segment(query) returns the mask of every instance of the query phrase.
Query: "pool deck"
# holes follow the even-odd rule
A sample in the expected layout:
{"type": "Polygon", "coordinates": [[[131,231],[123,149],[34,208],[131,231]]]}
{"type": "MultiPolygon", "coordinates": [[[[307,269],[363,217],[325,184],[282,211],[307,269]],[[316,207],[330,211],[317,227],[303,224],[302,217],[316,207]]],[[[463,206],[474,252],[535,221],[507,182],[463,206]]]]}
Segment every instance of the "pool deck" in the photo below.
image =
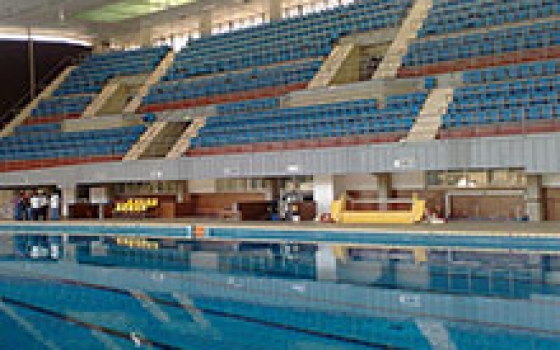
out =
{"type": "Polygon", "coordinates": [[[412,234],[428,234],[474,236],[482,235],[487,236],[549,237],[560,238],[560,222],[529,223],[525,222],[472,222],[464,221],[441,224],[390,225],[338,224],[314,222],[244,222],[203,218],[191,218],[187,219],[137,219],[131,220],[117,219],[95,220],[74,220],[29,222],[0,220],[0,225],[26,225],[33,226],[37,225],[44,226],[54,225],[77,226],[129,226],[152,227],[189,227],[251,229],[289,231],[329,231],[359,233],[389,233],[394,232],[412,234]]]}

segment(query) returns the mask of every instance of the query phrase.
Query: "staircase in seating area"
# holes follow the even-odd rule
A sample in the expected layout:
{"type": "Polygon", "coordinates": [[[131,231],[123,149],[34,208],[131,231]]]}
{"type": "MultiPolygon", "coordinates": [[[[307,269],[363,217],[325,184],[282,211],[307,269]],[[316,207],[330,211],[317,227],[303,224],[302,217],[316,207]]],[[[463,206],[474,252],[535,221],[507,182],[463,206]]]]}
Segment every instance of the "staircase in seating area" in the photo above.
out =
{"type": "Polygon", "coordinates": [[[336,83],[346,83],[352,81],[352,77],[347,77],[345,73],[348,72],[354,72],[359,70],[360,57],[359,56],[359,47],[353,43],[345,43],[337,46],[333,49],[328,57],[323,64],[320,70],[309,84],[308,88],[312,89],[315,88],[326,87],[336,83]],[[353,68],[352,65],[352,60],[354,63],[353,68]]]}
{"type": "Polygon", "coordinates": [[[168,127],[169,122],[161,121],[154,123],[140,138],[133,146],[123,158],[124,161],[131,160],[138,160],[147,150],[157,137],[159,135],[168,127]]]}
{"type": "Polygon", "coordinates": [[[27,118],[31,116],[32,111],[36,108],[41,100],[51,97],[54,92],[70,74],[77,66],[70,66],[65,68],[59,76],[32,101],[0,132],[0,137],[4,137],[12,134],[16,127],[22,124],[27,118]]]}
{"type": "Polygon", "coordinates": [[[118,81],[112,81],[105,85],[102,90],[83,112],[81,118],[91,118],[95,117],[111,97],[119,90],[120,84],[118,81]]]}
{"type": "Polygon", "coordinates": [[[431,91],[415,123],[411,129],[405,141],[423,141],[434,140],[437,136],[442,123],[442,116],[447,113],[449,105],[453,99],[454,89],[450,87],[443,88],[437,88],[431,91]]]}
{"type": "Polygon", "coordinates": [[[146,80],[143,85],[138,91],[135,96],[128,104],[124,109],[125,114],[131,113],[135,113],[137,109],[141,106],[143,98],[149,93],[150,87],[158,82],[165,74],[168,69],[172,64],[175,58],[175,53],[171,50],[167,55],[160,63],[159,65],[146,80]]]}
{"type": "Polygon", "coordinates": [[[422,28],[424,20],[426,19],[433,4],[433,0],[417,0],[410,10],[408,16],[404,21],[395,39],[389,48],[373,77],[375,79],[379,79],[396,78],[398,70],[402,63],[402,59],[406,55],[408,47],[411,41],[417,38],[418,32],[422,28]]]}
{"type": "Polygon", "coordinates": [[[190,143],[191,139],[197,136],[200,129],[205,126],[206,122],[206,118],[201,117],[193,120],[190,126],[185,130],[171,150],[167,154],[166,158],[171,159],[178,159],[184,155],[190,147],[190,143]]]}

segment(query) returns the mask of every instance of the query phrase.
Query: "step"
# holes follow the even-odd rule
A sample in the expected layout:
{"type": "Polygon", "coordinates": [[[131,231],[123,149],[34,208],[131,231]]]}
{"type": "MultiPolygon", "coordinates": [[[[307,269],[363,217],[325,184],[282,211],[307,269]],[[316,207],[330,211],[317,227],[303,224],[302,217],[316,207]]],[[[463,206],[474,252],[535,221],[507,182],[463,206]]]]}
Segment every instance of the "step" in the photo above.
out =
{"type": "Polygon", "coordinates": [[[118,90],[121,84],[117,82],[109,82],[96,97],[87,107],[82,114],[81,118],[92,118],[98,115],[100,111],[105,105],[108,101],[118,90]]]}
{"type": "Polygon", "coordinates": [[[150,89],[154,84],[158,83],[165,74],[169,68],[173,63],[175,58],[175,54],[172,50],[167,55],[160,63],[152,73],[145,81],[132,100],[126,106],[123,111],[125,113],[135,113],[138,108],[142,105],[143,98],[148,95],[150,89]]]}
{"type": "Polygon", "coordinates": [[[344,80],[350,80],[345,76],[344,71],[348,70],[351,71],[359,71],[359,47],[353,43],[347,43],[336,46],[331,52],[328,58],[326,59],[321,68],[309,85],[310,89],[330,86],[337,81],[339,83],[352,82],[344,80]],[[352,65],[352,58],[354,58],[354,64],[358,67],[351,67],[348,65],[352,65]]]}
{"type": "Polygon", "coordinates": [[[167,126],[168,122],[155,122],[139,139],[131,148],[128,153],[124,156],[123,161],[138,160],[147,150],[158,135],[164,131],[167,126]]]}
{"type": "Polygon", "coordinates": [[[409,44],[415,39],[417,38],[419,30],[422,28],[424,21],[427,17],[433,5],[433,0],[416,0],[416,2],[410,10],[407,18],[405,19],[397,36],[389,48],[383,60],[374,74],[373,79],[389,79],[396,78],[403,59],[407,52],[409,44]]]}
{"type": "Polygon", "coordinates": [[[193,120],[191,125],[186,129],[167,155],[166,158],[171,159],[178,159],[182,157],[188,150],[190,146],[191,139],[197,136],[200,129],[204,127],[206,123],[206,118],[197,118],[193,120]]]}
{"type": "Polygon", "coordinates": [[[450,87],[440,88],[432,90],[425,103],[414,125],[411,129],[405,141],[427,141],[436,139],[437,136],[442,123],[442,118],[447,112],[450,104],[453,99],[454,89],[450,87]]]}

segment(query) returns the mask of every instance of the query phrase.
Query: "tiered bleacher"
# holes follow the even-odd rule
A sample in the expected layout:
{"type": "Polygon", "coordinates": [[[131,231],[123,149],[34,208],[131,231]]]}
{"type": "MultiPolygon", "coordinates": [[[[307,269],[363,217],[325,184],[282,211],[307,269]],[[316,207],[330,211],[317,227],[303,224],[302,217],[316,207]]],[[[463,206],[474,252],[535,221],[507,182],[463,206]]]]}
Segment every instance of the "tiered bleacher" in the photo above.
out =
{"type": "Polygon", "coordinates": [[[453,100],[443,120],[443,129],[440,138],[486,136],[501,134],[511,134],[535,132],[550,132],[560,130],[560,124],[557,120],[560,116],[560,75],[560,60],[549,60],[540,62],[505,66],[465,72],[463,78],[465,86],[456,89],[453,100]]]}
{"type": "Polygon", "coordinates": [[[347,35],[386,28],[399,26],[413,0],[366,0],[297,18],[283,19],[256,27],[203,38],[191,42],[178,54],[174,63],[160,83],[152,88],[148,97],[144,99],[143,111],[152,111],[189,106],[220,103],[244,99],[253,99],[278,96],[294,90],[303,89],[318,70],[323,59],[329,55],[336,41],[347,35]],[[226,74],[206,81],[195,81],[187,79],[217,74],[226,74]],[[227,86],[219,89],[215,83],[227,86]],[[282,78],[282,75],[290,75],[290,79],[282,78]],[[196,93],[189,92],[198,89],[196,93]]]}
{"type": "Polygon", "coordinates": [[[115,160],[120,160],[146,129],[144,125],[108,129],[73,132],[63,132],[20,129],[24,133],[18,133],[0,139],[0,159],[2,163],[0,171],[28,170],[48,167],[115,160]]]}
{"type": "Polygon", "coordinates": [[[259,109],[253,111],[245,107],[243,112],[235,112],[236,108],[224,107],[218,109],[221,115],[208,118],[206,124],[199,132],[198,136],[191,141],[191,149],[187,155],[204,155],[294,149],[318,147],[328,147],[379,142],[389,142],[396,141],[407,135],[422,107],[427,95],[424,91],[405,95],[388,96],[383,108],[378,108],[378,101],[372,99],[290,108],[279,108],[272,106],[267,110],[254,101],[250,101],[259,109]]]}
{"type": "Polygon", "coordinates": [[[410,45],[399,73],[399,77],[407,77],[467,70],[560,57],[560,21],[556,18],[560,13],[560,4],[550,0],[533,0],[524,2],[514,1],[484,1],[464,0],[458,1],[440,0],[435,3],[419,34],[420,39],[410,45]]]}
{"type": "Polygon", "coordinates": [[[97,162],[120,160],[137,141],[146,130],[146,125],[138,125],[74,132],[64,132],[63,121],[70,118],[78,118],[110,79],[115,77],[148,74],[154,70],[168,51],[168,47],[160,47],[118,52],[96,54],[88,58],[69,75],[50,98],[40,101],[38,107],[33,110],[30,117],[21,125],[15,128],[13,135],[0,139],[0,171],[28,170],[32,169],[97,162]]]}
{"type": "Polygon", "coordinates": [[[95,54],[84,60],[62,83],[54,93],[52,97],[40,101],[38,107],[33,110],[31,116],[25,123],[32,124],[59,122],[65,119],[79,118],[83,112],[110,79],[117,77],[152,73],[169,50],[166,46],[156,48],[146,48],[135,50],[95,54]]]}

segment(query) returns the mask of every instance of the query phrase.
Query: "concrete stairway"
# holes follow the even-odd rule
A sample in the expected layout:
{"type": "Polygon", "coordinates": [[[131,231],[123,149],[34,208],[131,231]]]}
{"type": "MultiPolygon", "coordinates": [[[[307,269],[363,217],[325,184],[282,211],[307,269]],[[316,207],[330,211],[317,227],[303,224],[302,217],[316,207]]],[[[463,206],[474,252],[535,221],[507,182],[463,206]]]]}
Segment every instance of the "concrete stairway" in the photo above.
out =
{"type": "Polygon", "coordinates": [[[205,126],[206,122],[206,118],[195,118],[192,123],[183,133],[175,144],[171,149],[165,158],[172,159],[178,159],[184,155],[186,151],[190,148],[190,143],[191,139],[197,136],[200,129],[205,126]]]}
{"type": "Polygon", "coordinates": [[[12,134],[16,127],[22,124],[27,118],[31,116],[32,111],[37,107],[40,101],[51,97],[54,92],[71,73],[77,66],[70,66],[63,70],[61,74],[31,102],[0,132],[0,137],[4,137],[12,134]]]}
{"type": "Polygon", "coordinates": [[[320,70],[307,87],[311,89],[330,86],[335,83],[347,83],[353,81],[351,72],[356,72],[359,68],[359,47],[353,43],[345,43],[335,47],[323,64],[320,70]]]}
{"type": "Polygon", "coordinates": [[[442,121],[442,117],[447,113],[450,103],[453,99],[454,89],[450,87],[434,89],[428,97],[417,119],[415,124],[410,131],[406,139],[408,142],[433,140],[437,137],[442,121]]]}
{"type": "Polygon", "coordinates": [[[422,27],[424,21],[433,5],[433,0],[416,0],[416,2],[410,10],[407,18],[405,19],[397,36],[390,47],[375,73],[372,79],[379,79],[396,78],[398,70],[402,63],[403,58],[407,52],[409,44],[416,38],[417,38],[418,32],[422,27]]]}
{"type": "Polygon", "coordinates": [[[165,130],[168,126],[168,122],[159,122],[155,122],[140,138],[131,148],[122,160],[138,160],[146,151],[150,146],[151,143],[154,142],[155,138],[165,130]]]}
{"type": "Polygon", "coordinates": [[[123,113],[135,113],[137,109],[141,106],[143,98],[149,93],[150,87],[160,81],[160,79],[164,76],[168,69],[172,64],[175,58],[175,53],[172,51],[170,51],[165,58],[161,61],[159,65],[146,80],[135,96],[128,104],[124,109],[123,113]]]}
{"type": "Polygon", "coordinates": [[[120,83],[116,81],[112,81],[105,85],[100,93],[96,97],[87,107],[82,114],[81,118],[92,118],[99,114],[99,112],[105,105],[112,96],[118,91],[120,87],[120,83]]]}

